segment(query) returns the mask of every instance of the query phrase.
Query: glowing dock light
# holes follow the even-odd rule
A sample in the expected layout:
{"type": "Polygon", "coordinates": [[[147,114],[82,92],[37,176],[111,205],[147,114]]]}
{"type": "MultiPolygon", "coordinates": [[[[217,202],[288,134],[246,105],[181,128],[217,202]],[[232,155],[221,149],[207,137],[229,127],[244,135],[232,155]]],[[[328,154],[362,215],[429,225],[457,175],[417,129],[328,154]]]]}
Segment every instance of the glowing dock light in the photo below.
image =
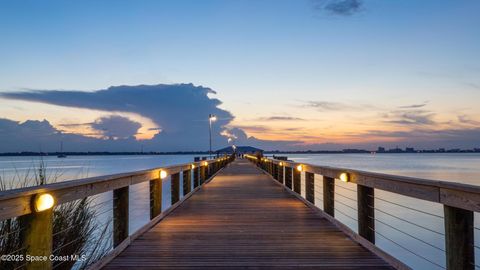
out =
{"type": "Polygon", "coordinates": [[[297,171],[302,172],[303,171],[303,167],[301,164],[296,167],[297,171]]]}
{"type": "Polygon", "coordinates": [[[350,180],[350,175],[348,173],[344,172],[345,173],[341,173],[339,179],[344,182],[349,182],[350,180]]]}
{"type": "Polygon", "coordinates": [[[206,161],[205,161],[201,164],[204,166],[208,166],[208,162],[206,161]]]}
{"type": "Polygon", "coordinates": [[[55,201],[52,195],[48,194],[49,193],[46,193],[42,194],[38,194],[34,197],[33,206],[35,212],[39,212],[47,210],[53,207],[55,201]]]}
{"type": "Polygon", "coordinates": [[[162,170],[160,172],[160,179],[163,179],[167,177],[167,172],[162,170]]]}
{"type": "Polygon", "coordinates": [[[191,164],[191,169],[195,169],[195,164],[191,164]]]}
{"type": "Polygon", "coordinates": [[[280,162],[279,165],[282,166],[283,166],[283,162],[280,162]]]}

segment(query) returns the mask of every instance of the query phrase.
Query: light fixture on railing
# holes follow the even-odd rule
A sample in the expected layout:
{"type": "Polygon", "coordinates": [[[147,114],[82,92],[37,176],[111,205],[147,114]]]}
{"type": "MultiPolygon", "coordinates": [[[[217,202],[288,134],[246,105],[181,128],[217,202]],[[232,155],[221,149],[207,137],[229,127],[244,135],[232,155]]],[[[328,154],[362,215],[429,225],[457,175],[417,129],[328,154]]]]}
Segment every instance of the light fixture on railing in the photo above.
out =
{"type": "Polygon", "coordinates": [[[297,171],[302,172],[303,171],[303,167],[301,164],[296,167],[297,171]]]}
{"type": "Polygon", "coordinates": [[[280,162],[279,165],[282,166],[283,166],[283,162],[280,162]]]}
{"type": "Polygon", "coordinates": [[[191,169],[195,169],[195,164],[191,164],[191,169]]]}
{"type": "Polygon", "coordinates": [[[163,179],[167,177],[167,172],[163,170],[161,170],[160,173],[160,179],[163,179]]]}
{"type": "Polygon", "coordinates": [[[344,182],[348,182],[350,181],[350,177],[349,173],[345,172],[344,172],[340,174],[339,179],[344,182]]]}
{"type": "Polygon", "coordinates": [[[33,209],[35,212],[39,212],[47,210],[53,207],[55,202],[55,200],[51,194],[46,193],[42,194],[36,194],[33,200],[33,209]]]}
{"type": "Polygon", "coordinates": [[[204,166],[208,166],[208,162],[206,161],[205,161],[201,164],[204,166]]]}

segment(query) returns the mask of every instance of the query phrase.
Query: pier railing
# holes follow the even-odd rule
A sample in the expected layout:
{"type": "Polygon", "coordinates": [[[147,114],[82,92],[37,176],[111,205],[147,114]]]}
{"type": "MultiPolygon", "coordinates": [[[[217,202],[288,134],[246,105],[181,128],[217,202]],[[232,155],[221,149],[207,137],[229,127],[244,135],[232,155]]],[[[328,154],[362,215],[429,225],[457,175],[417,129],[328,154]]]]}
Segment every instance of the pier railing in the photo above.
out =
{"type": "Polygon", "coordinates": [[[376,237],[381,237],[384,242],[389,241],[400,250],[428,263],[428,269],[473,269],[480,268],[475,262],[475,251],[480,249],[475,243],[474,239],[475,231],[480,229],[474,226],[474,212],[480,212],[480,187],[466,184],[422,179],[324,166],[320,166],[290,161],[279,160],[247,154],[246,158],[257,165],[307,204],[317,209],[328,219],[361,244],[375,252],[398,268],[410,268],[405,263],[379,248],[376,244],[376,237]],[[432,201],[443,207],[443,213],[423,211],[414,206],[404,205],[390,200],[385,196],[381,197],[376,194],[375,190],[419,199],[427,204],[432,201]],[[437,258],[433,259],[411,249],[377,230],[376,225],[389,229],[406,239],[410,239],[418,245],[427,247],[438,253],[444,253],[445,263],[437,258]],[[432,228],[426,224],[421,224],[404,216],[381,209],[378,204],[390,204],[396,207],[428,216],[433,219],[443,220],[443,228],[432,228]],[[444,238],[444,245],[436,245],[421,238],[411,228],[424,231],[444,238]],[[357,231],[339,221],[336,213],[346,217],[356,223],[357,231]],[[384,216],[391,220],[396,220],[406,226],[402,227],[376,218],[376,214],[384,216]],[[336,188],[357,195],[347,196],[337,191],[336,188]],[[351,214],[346,213],[345,209],[355,213],[351,214]],[[320,182],[319,186],[314,184],[320,182]],[[347,200],[340,201],[339,198],[347,200]],[[341,211],[339,206],[343,207],[341,211]]]}
{"type": "MultiPolygon", "coordinates": [[[[65,261],[77,260],[79,257],[65,258],[49,258],[56,250],[71,245],[76,245],[74,241],[55,248],[52,243],[57,234],[66,233],[73,228],[67,228],[62,232],[53,232],[53,215],[55,207],[59,207],[66,203],[73,202],[108,192],[113,192],[112,198],[98,204],[109,204],[112,213],[108,218],[107,223],[113,224],[112,229],[107,236],[113,243],[111,250],[106,255],[90,265],[88,269],[98,269],[128,246],[130,242],[154,225],[182,202],[196,191],[218,171],[233,160],[234,156],[227,156],[219,158],[134,172],[88,178],[11,190],[0,192],[0,222],[7,223],[17,219],[21,224],[17,231],[9,231],[0,236],[0,246],[19,237],[21,244],[20,248],[7,254],[1,254],[0,269],[50,269],[55,268],[62,269],[61,264],[65,261]],[[129,233],[129,187],[141,183],[149,183],[150,222],[133,233],[129,233]],[[162,181],[168,177],[171,181],[171,207],[167,209],[162,208],[162,181]],[[182,178],[183,187],[180,187],[180,178],[182,178]],[[30,256],[27,260],[25,256],[30,256]]],[[[69,250],[75,251],[75,247],[69,250]]]]}

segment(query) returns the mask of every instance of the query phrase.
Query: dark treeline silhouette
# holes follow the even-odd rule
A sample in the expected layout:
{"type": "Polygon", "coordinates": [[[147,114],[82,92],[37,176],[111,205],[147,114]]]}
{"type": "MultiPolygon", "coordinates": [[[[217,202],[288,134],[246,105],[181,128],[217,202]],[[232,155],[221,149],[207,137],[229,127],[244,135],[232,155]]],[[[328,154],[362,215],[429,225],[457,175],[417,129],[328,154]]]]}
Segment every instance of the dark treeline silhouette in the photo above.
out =
{"type": "MultiPolygon", "coordinates": [[[[362,149],[326,150],[289,151],[281,151],[277,150],[271,151],[264,151],[265,154],[318,154],[347,154],[357,153],[361,154],[368,153],[374,153],[378,154],[391,153],[397,154],[408,153],[480,153],[480,148],[466,149],[447,149],[443,148],[435,149],[425,149],[419,150],[412,148],[408,148],[403,149],[399,148],[385,149],[381,147],[374,151],[362,149]]],[[[157,152],[153,151],[147,152],[110,152],[104,151],[102,152],[16,152],[0,153],[0,156],[56,156],[60,154],[64,154],[68,156],[80,156],[103,155],[208,155],[209,151],[183,151],[157,152]]]]}

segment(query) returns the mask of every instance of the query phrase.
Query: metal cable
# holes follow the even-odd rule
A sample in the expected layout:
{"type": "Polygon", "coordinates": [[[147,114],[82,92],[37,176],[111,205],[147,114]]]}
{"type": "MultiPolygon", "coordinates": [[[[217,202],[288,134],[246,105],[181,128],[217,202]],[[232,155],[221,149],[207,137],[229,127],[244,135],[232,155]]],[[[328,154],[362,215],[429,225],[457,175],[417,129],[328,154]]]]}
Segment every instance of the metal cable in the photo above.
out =
{"type": "Polygon", "coordinates": [[[3,238],[7,236],[21,231],[25,229],[26,228],[20,228],[20,229],[10,232],[4,234],[0,236],[0,238],[3,238]]]}
{"type": "Polygon", "coordinates": [[[356,212],[357,212],[357,209],[351,206],[340,201],[334,201],[341,204],[347,207],[356,212]]]}
{"type": "Polygon", "coordinates": [[[115,199],[112,199],[108,200],[98,203],[91,205],[88,206],[92,208],[99,206],[99,205],[103,205],[107,203],[113,202],[114,200],[115,199]]]}
{"type": "Polygon", "coordinates": [[[52,250],[52,253],[54,253],[71,244],[76,242],[85,236],[83,235],[79,237],[61,246],[56,248],[57,249],[52,250]]]}
{"type": "Polygon", "coordinates": [[[393,202],[386,200],[382,198],[371,196],[373,195],[367,195],[375,199],[389,203],[393,205],[394,205],[408,209],[414,211],[428,215],[442,219],[443,219],[443,216],[438,215],[426,212],[426,211],[419,210],[411,207],[406,206],[393,202]]]}
{"type": "Polygon", "coordinates": [[[52,236],[55,236],[59,234],[63,233],[72,229],[73,228],[77,227],[78,225],[76,224],[72,226],[70,226],[60,231],[53,233],[52,236]]]}
{"type": "Polygon", "coordinates": [[[343,215],[350,218],[351,219],[355,221],[359,221],[357,219],[341,211],[337,208],[334,208],[334,209],[343,215]]]}
{"type": "Polygon", "coordinates": [[[345,196],[336,192],[334,192],[334,194],[339,195],[339,196],[347,199],[356,203],[358,201],[354,199],[347,196],[345,196]]]}
{"type": "Polygon", "coordinates": [[[339,187],[346,190],[356,193],[357,193],[357,190],[352,189],[348,188],[335,184],[335,186],[339,187]]]}
{"type": "Polygon", "coordinates": [[[401,248],[418,257],[438,267],[442,269],[447,269],[441,265],[436,263],[421,255],[414,252],[391,239],[382,234],[374,229],[369,227],[369,228],[377,234],[401,248]]]}
{"type": "Polygon", "coordinates": [[[153,193],[143,190],[138,191],[130,192],[129,195],[131,197],[135,197],[152,194],[153,193]]]}
{"type": "MultiPolygon", "coordinates": [[[[438,247],[426,241],[408,233],[401,230],[393,226],[378,219],[376,219],[374,220],[397,231],[411,237],[412,238],[425,244],[440,251],[444,252],[447,250],[438,247]]],[[[369,218],[373,218],[369,216],[369,218]]]]}
{"type": "Polygon", "coordinates": [[[434,230],[424,226],[417,224],[405,219],[392,214],[386,212],[380,209],[370,206],[368,206],[382,213],[395,218],[399,220],[403,221],[410,224],[421,228],[431,232],[439,235],[444,236],[445,234],[434,230]]]}
{"type": "Polygon", "coordinates": [[[21,269],[25,267],[27,263],[25,263],[21,265],[16,267],[17,268],[12,269],[15,270],[21,269]]]}
{"type": "Polygon", "coordinates": [[[18,249],[7,254],[3,254],[6,255],[10,255],[15,254],[25,249],[26,249],[26,247],[22,247],[18,249]]]}
{"type": "Polygon", "coordinates": [[[69,260],[65,260],[61,261],[61,262],[54,265],[53,265],[52,269],[56,269],[57,268],[64,263],[68,261],[69,260]]]}
{"type": "Polygon", "coordinates": [[[105,211],[99,213],[95,213],[93,216],[93,217],[97,217],[109,212],[114,210],[115,208],[116,210],[116,207],[112,207],[112,209],[108,209],[105,211]]]}

